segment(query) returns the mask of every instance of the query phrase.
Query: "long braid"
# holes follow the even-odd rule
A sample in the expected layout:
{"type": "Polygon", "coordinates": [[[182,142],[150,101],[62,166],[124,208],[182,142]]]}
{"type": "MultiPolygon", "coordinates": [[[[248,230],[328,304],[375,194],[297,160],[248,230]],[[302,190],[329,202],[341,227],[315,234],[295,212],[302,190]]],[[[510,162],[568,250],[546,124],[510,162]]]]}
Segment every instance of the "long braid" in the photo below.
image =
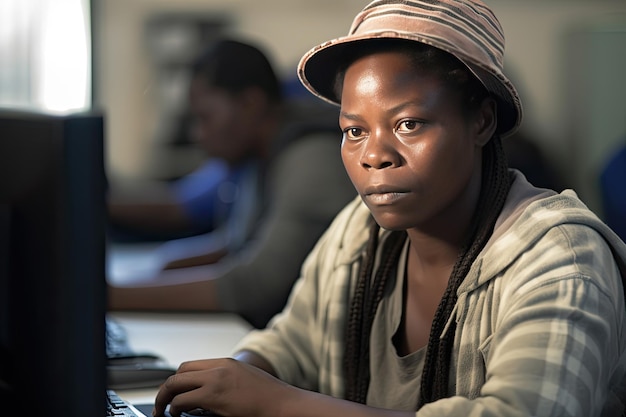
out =
{"type": "Polygon", "coordinates": [[[371,278],[376,256],[379,226],[373,221],[364,261],[361,265],[355,292],[351,306],[347,327],[346,348],[344,358],[344,367],[346,379],[346,399],[365,404],[370,378],[369,357],[371,328],[377,308],[383,296],[387,279],[395,268],[404,243],[406,238],[406,232],[392,232],[385,242],[381,256],[381,264],[373,280],[371,278]]]}
{"type": "Polygon", "coordinates": [[[363,311],[366,294],[374,264],[375,253],[378,241],[378,234],[379,226],[374,221],[370,229],[369,240],[364,259],[360,267],[360,271],[348,318],[345,353],[344,354],[344,369],[346,380],[346,398],[356,402],[358,395],[359,368],[362,349],[359,336],[362,332],[363,311]]]}
{"type": "Polygon", "coordinates": [[[447,332],[440,338],[442,332],[451,315],[457,300],[456,292],[476,258],[487,242],[491,235],[497,218],[503,207],[512,179],[508,169],[500,138],[496,136],[486,145],[483,161],[483,173],[480,198],[472,221],[473,227],[468,240],[463,248],[451,274],[448,285],[436,312],[433,320],[422,377],[421,392],[418,409],[425,404],[448,396],[450,366],[450,362],[456,327],[456,321],[452,320],[447,332]]]}

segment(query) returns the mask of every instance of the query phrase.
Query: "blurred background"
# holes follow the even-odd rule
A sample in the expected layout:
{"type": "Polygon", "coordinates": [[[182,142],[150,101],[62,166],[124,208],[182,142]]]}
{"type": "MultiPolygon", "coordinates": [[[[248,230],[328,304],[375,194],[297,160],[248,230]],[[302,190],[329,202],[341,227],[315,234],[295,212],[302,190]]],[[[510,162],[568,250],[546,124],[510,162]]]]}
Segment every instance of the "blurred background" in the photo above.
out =
{"type": "MultiPolygon", "coordinates": [[[[346,34],[354,16],[368,1],[350,0],[0,0],[0,107],[32,107],[61,112],[98,108],[106,114],[107,164],[110,176],[123,179],[168,179],[178,177],[192,170],[203,158],[202,152],[188,141],[182,123],[187,90],[187,65],[206,41],[224,32],[243,35],[260,43],[274,61],[286,83],[294,80],[297,61],[309,48],[325,40],[346,34]]],[[[598,193],[598,177],[604,163],[620,144],[626,144],[626,0],[486,0],[501,21],[506,37],[505,71],[520,90],[525,110],[522,134],[541,150],[565,187],[574,188],[585,202],[601,215],[602,209],[598,193]]]]}

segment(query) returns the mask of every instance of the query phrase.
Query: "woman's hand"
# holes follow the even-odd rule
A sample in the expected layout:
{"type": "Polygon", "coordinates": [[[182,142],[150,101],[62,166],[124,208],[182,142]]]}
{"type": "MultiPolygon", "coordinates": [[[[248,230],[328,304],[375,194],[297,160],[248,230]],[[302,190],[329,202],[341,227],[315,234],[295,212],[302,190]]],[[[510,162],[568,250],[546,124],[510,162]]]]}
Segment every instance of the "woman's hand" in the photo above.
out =
{"type": "Polygon", "coordinates": [[[154,416],[163,416],[167,405],[170,404],[170,413],[174,416],[178,416],[181,412],[197,409],[211,410],[217,414],[225,416],[259,416],[266,415],[271,416],[280,415],[278,411],[285,402],[294,400],[299,390],[281,381],[264,371],[246,363],[233,359],[225,358],[221,359],[200,360],[183,363],[179,368],[176,374],[170,377],[161,387],[156,397],[155,404],[154,416]]]}

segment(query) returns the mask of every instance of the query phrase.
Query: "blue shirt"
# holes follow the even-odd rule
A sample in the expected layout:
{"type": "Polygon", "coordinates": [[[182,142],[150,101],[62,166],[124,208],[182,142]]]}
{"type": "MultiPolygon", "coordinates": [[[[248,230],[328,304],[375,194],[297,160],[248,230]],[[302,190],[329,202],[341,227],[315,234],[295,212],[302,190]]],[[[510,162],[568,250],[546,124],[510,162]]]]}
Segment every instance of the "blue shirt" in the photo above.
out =
{"type": "MultiPolygon", "coordinates": [[[[258,192],[259,164],[252,160],[233,168],[228,166],[224,161],[217,159],[210,159],[191,173],[175,182],[173,186],[178,200],[196,227],[206,231],[212,231],[226,225],[234,212],[239,216],[253,216],[258,210],[254,208],[243,210],[239,205],[245,205],[255,207],[259,205],[258,192]]],[[[240,218],[232,223],[247,224],[251,219],[240,218]]]]}

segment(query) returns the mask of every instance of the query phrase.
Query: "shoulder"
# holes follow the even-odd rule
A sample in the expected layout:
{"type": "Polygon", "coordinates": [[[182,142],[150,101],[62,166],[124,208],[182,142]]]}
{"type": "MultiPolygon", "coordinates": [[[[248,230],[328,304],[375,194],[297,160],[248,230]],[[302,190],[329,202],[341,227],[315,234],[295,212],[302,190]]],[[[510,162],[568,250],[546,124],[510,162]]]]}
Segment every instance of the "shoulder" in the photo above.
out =
{"type": "Polygon", "coordinates": [[[294,152],[303,147],[326,148],[329,142],[336,144],[335,148],[338,152],[341,138],[341,131],[338,124],[339,114],[339,108],[322,102],[318,100],[304,99],[288,100],[285,106],[285,111],[282,123],[272,143],[272,155],[276,156],[281,155],[286,151],[294,152]],[[302,143],[313,139],[322,139],[321,144],[313,142],[306,145],[302,143]]]}
{"type": "Polygon", "coordinates": [[[356,192],[346,172],[341,158],[340,145],[340,138],[334,132],[311,132],[299,139],[290,143],[279,153],[275,157],[269,167],[270,191],[286,206],[299,207],[306,212],[311,213],[318,212],[333,216],[347,203],[354,198],[356,192]]]}
{"type": "Polygon", "coordinates": [[[479,258],[475,269],[480,271],[474,284],[480,284],[502,275],[508,277],[507,282],[513,287],[537,287],[552,282],[574,279],[596,287],[602,292],[608,294],[621,294],[621,275],[626,274],[626,246],[570,189],[559,193],[551,193],[537,196],[529,201],[524,200],[517,203],[521,210],[508,210],[517,213],[501,221],[500,228],[488,244],[479,258]]]}
{"type": "Polygon", "coordinates": [[[559,193],[553,191],[534,187],[518,175],[510,191],[488,247],[504,247],[517,248],[520,253],[541,239],[554,238],[553,234],[548,233],[553,229],[558,228],[577,235],[593,236],[594,239],[603,239],[611,245],[616,247],[623,246],[615,234],[601,221],[599,217],[582,202],[573,190],[565,190],[559,193]]]}

